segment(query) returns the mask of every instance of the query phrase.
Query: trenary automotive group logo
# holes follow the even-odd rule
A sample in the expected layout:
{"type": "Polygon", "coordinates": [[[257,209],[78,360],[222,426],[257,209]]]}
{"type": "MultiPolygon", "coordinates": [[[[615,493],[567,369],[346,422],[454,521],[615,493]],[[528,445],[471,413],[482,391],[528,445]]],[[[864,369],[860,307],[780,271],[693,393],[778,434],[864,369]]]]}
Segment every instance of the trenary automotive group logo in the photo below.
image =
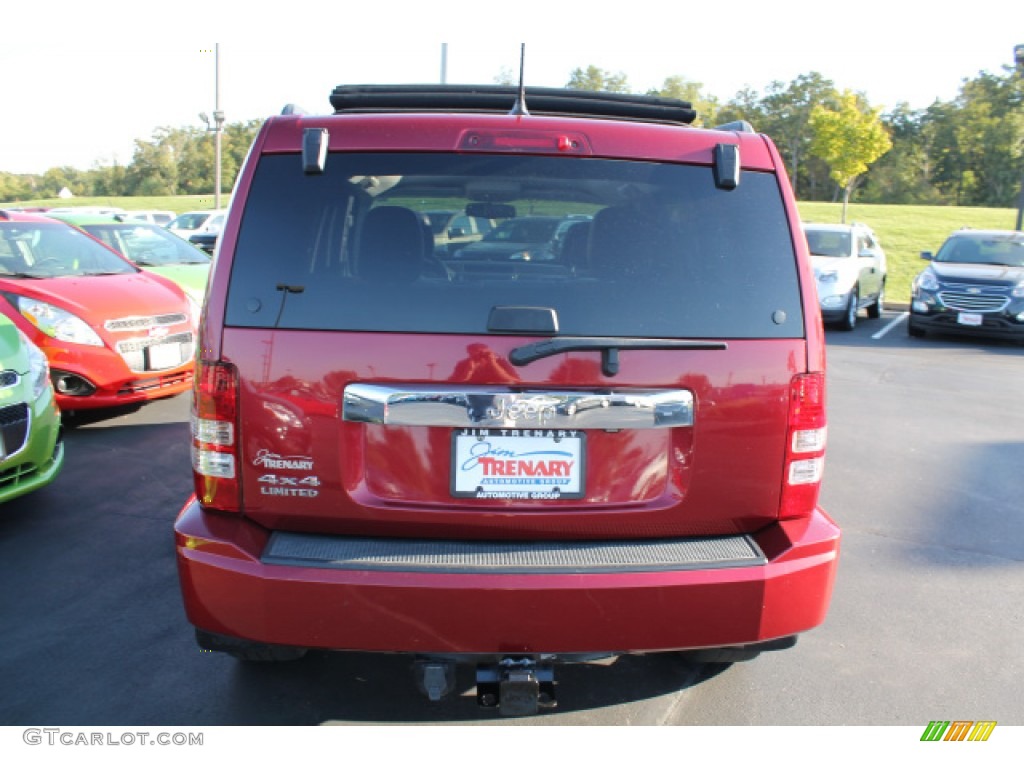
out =
{"type": "Polygon", "coordinates": [[[920,740],[925,741],[987,741],[997,723],[996,721],[930,721],[920,740]]]}

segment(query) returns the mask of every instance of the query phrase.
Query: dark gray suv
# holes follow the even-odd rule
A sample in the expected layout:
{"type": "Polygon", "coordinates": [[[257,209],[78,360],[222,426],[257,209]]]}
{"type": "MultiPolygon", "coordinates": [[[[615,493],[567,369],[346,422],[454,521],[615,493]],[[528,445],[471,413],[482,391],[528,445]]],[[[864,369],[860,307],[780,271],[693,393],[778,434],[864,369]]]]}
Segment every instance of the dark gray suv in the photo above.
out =
{"type": "Polygon", "coordinates": [[[912,302],[908,328],[909,335],[920,337],[931,331],[1006,337],[1024,341],[1024,233],[1015,231],[985,230],[959,230],[949,237],[936,254],[922,252],[921,256],[932,263],[915,278],[912,289],[912,302]]]}

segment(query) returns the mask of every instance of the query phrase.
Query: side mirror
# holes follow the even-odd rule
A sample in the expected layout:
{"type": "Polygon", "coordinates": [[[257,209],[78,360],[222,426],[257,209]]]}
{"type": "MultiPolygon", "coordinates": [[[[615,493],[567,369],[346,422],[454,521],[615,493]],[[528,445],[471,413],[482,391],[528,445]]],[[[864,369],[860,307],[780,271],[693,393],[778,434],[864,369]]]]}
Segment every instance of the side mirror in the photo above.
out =
{"type": "Polygon", "coordinates": [[[929,251],[923,251],[920,253],[920,257],[925,260],[931,261],[933,258],[933,253],[929,251]]]}

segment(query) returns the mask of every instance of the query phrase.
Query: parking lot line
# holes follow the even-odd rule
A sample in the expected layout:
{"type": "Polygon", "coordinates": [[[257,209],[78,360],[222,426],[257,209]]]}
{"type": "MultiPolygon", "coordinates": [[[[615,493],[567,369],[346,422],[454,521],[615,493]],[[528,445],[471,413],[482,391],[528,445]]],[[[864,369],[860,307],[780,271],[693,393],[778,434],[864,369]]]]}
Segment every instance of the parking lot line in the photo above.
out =
{"type": "Polygon", "coordinates": [[[896,326],[903,321],[909,316],[909,312],[902,312],[901,314],[887,324],[883,329],[872,335],[871,339],[880,339],[892,330],[896,326]]]}

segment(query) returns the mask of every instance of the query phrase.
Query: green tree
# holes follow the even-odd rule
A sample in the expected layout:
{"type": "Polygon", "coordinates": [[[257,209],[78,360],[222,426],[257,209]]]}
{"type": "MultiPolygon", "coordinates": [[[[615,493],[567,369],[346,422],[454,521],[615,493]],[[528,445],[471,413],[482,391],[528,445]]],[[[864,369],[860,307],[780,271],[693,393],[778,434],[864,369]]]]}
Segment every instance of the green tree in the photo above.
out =
{"type": "Polygon", "coordinates": [[[138,196],[160,196],[177,194],[178,171],[172,147],[160,141],[145,141],[137,139],[133,159],[126,173],[126,187],[129,195],[138,196]]]}
{"type": "Polygon", "coordinates": [[[621,72],[613,74],[590,64],[586,69],[577,68],[572,71],[566,87],[572,89],[621,93],[629,93],[630,89],[626,75],[621,72]]]}
{"type": "Polygon", "coordinates": [[[37,183],[37,177],[30,175],[18,175],[4,172],[0,172],[0,202],[12,202],[30,199],[36,196],[35,191],[37,183]]]}
{"type": "Polygon", "coordinates": [[[72,193],[77,196],[83,195],[87,192],[82,173],[73,167],[64,166],[48,169],[43,175],[39,187],[40,194],[45,197],[56,197],[65,187],[72,193]]]}
{"type": "Polygon", "coordinates": [[[741,90],[730,100],[718,110],[717,120],[722,123],[738,121],[747,121],[756,131],[763,132],[764,126],[768,121],[760,95],[757,91],[748,87],[741,90]]]}
{"type": "Polygon", "coordinates": [[[880,118],[880,108],[870,108],[863,105],[860,96],[850,91],[845,91],[841,96],[838,110],[819,105],[811,111],[809,126],[812,133],[810,151],[829,165],[831,178],[840,186],[843,192],[842,222],[846,222],[846,214],[850,196],[859,178],[867,171],[868,167],[891,148],[892,142],[880,118]]]}
{"type": "Polygon", "coordinates": [[[902,103],[881,118],[893,142],[893,148],[879,159],[866,173],[858,197],[862,202],[900,204],[936,205],[944,202],[941,193],[931,182],[931,166],[925,143],[922,122],[923,112],[911,110],[908,104],[902,103]]]}
{"type": "Polygon", "coordinates": [[[814,109],[819,106],[835,107],[838,97],[833,82],[814,71],[799,76],[787,85],[779,81],[773,81],[768,87],[762,108],[766,119],[760,130],[773,138],[787,162],[788,170],[795,194],[805,186],[811,186],[811,193],[803,197],[814,197],[820,176],[810,164],[805,168],[805,158],[809,153],[812,136],[809,120],[814,109]]]}
{"type": "Polygon", "coordinates": [[[665,79],[661,88],[648,90],[647,95],[678,99],[689,102],[697,112],[697,118],[694,125],[713,126],[717,120],[718,102],[713,96],[705,96],[702,91],[703,87],[702,83],[687,80],[679,75],[673,75],[665,79]]]}

